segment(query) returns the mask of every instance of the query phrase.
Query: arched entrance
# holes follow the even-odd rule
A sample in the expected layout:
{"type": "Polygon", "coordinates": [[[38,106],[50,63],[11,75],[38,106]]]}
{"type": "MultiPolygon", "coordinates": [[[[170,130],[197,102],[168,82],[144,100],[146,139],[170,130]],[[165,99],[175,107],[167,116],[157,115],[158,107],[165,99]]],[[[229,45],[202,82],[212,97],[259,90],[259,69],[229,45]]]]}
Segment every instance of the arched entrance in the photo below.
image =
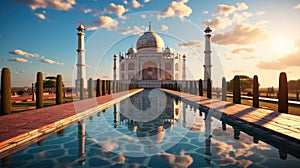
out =
{"type": "Polygon", "coordinates": [[[158,70],[157,66],[154,62],[150,61],[148,61],[143,64],[142,77],[143,80],[158,80],[158,70]]]}

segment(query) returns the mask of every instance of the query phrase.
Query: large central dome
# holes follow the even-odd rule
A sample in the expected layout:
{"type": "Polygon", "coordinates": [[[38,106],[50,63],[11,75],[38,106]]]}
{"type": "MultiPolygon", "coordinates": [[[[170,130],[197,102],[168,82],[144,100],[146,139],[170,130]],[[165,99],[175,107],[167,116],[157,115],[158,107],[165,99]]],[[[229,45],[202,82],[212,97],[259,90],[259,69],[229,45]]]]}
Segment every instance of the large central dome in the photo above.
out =
{"type": "Polygon", "coordinates": [[[164,46],[164,42],[160,36],[151,30],[151,28],[149,25],[149,30],[142,35],[138,40],[136,44],[137,51],[138,50],[144,48],[157,48],[162,49],[164,46]]]}

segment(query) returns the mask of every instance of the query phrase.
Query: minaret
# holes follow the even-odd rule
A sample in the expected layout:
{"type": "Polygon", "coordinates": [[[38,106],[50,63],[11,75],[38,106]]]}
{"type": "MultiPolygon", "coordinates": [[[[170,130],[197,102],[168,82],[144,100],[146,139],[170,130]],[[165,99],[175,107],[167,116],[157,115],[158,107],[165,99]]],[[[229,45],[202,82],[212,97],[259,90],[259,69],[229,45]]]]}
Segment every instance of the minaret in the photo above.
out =
{"type": "Polygon", "coordinates": [[[82,77],[85,82],[86,78],[86,73],[85,54],[84,37],[85,34],[84,31],[85,30],[83,25],[80,24],[77,29],[78,31],[77,36],[78,34],[78,47],[77,51],[78,55],[78,60],[76,66],[77,64],[77,75],[76,86],[78,89],[80,85],[80,81],[82,77]]]}
{"type": "Polygon", "coordinates": [[[206,87],[207,85],[207,80],[210,79],[211,79],[211,66],[212,68],[211,61],[211,52],[210,39],[212,30],[211,30],[209,26],[205,29],[204,33],[205,31],[205,52],[204,50],[205,55],[204,72],[204,80],[203,84],[204,88],[208,88],[206,87]]]}
{"type": "Polygon", "coordinates": [[[114,71],[113,74],[113,79],[115,82],[117,76],[116,72],[117,74],[116,68],[117,70],[116,63],[117,59],[117,55],[114,55],[113,60],[114,60],[113,71],[114,71]]]}
{"type": "Polygon", "coordinates": [[[183,56],[182,59],[183,57],[182,70],[182,80],[186,80],[186,57],[184,54],[183,56]]]}

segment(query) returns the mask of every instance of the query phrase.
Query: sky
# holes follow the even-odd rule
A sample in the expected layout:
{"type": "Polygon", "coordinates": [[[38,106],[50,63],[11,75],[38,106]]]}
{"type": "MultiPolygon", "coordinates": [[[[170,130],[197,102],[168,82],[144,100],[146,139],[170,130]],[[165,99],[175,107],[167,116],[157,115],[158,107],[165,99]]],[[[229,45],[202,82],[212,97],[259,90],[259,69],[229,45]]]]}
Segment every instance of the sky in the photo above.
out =
{"type": "Polygon", "coordinates": [[[70,87],[75,79],[75,71],[77,55],[77,26],[82,23],[86,29],[85,33],[87,74],[88,78],[112,79],[112,71],[113,55],[126,52],[130,47],[134,47],[139,36],[148,29],[149,21],[153,30],[162,37],[165,43],[165,47],[169,47],[178,53],[187,55],[188,79],[196,79],[203,78],[204,38],[204,30],[208,24],[212,29],[212,78],[214,86],[220,86],[221,79],[224,75],[228,81],[236,75],[247,75],[251,77],[257,74],[262,87],[277,87],[280,72],[286,72],[289,80],[300,79],[300,0],[196,0],[117,0],[113,1],[93,0],[2,0],[0,8],[0,61],[0,70],[4,67],[10,67],[13,86],[30,86],[35,81],[37,71],[43,72],[45,76],[54,76],[62,74],[65,85],[70,87]]]}

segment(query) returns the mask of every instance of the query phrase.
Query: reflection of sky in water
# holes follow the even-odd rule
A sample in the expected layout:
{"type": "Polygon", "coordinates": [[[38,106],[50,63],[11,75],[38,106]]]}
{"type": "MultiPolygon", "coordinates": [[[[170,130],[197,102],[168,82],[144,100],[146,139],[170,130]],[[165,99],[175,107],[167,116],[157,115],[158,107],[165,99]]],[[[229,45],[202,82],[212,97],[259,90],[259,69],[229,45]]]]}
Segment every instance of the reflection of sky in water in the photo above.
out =
{"type": "Polygon", "coordinates": [[[172,99],[168,97],[166,109],[154,120],[146,122],[139,122],[133,121],[122,114],[119,105],[110,108],[105,111],[89,117],[84,121],[73,125],[46,138],[19,151],[8,157],[2,159],[2,167],[8,166],[13,167],[109,167],[201,167],[289,167],[296,167],[300,164],[300,160],[289,154],[286,160],[281,160],[277,149],[263,142],[253,143],[253,137],[241,132],[238,140],[234,139],[234,131],[232,127],[228,125],[226,131],[222,130],[221,123],[216,119],[212,117],[212,122],[218,122],[218,127],[212,129],[212,136],[206,136],[205,131],[206,131],[204,117],[199,115],[199,111],[192,109],[181,102],[177,103],[172,99]],[[179,107],[181,108],[177,117],[174,109],[179,107]]]}

